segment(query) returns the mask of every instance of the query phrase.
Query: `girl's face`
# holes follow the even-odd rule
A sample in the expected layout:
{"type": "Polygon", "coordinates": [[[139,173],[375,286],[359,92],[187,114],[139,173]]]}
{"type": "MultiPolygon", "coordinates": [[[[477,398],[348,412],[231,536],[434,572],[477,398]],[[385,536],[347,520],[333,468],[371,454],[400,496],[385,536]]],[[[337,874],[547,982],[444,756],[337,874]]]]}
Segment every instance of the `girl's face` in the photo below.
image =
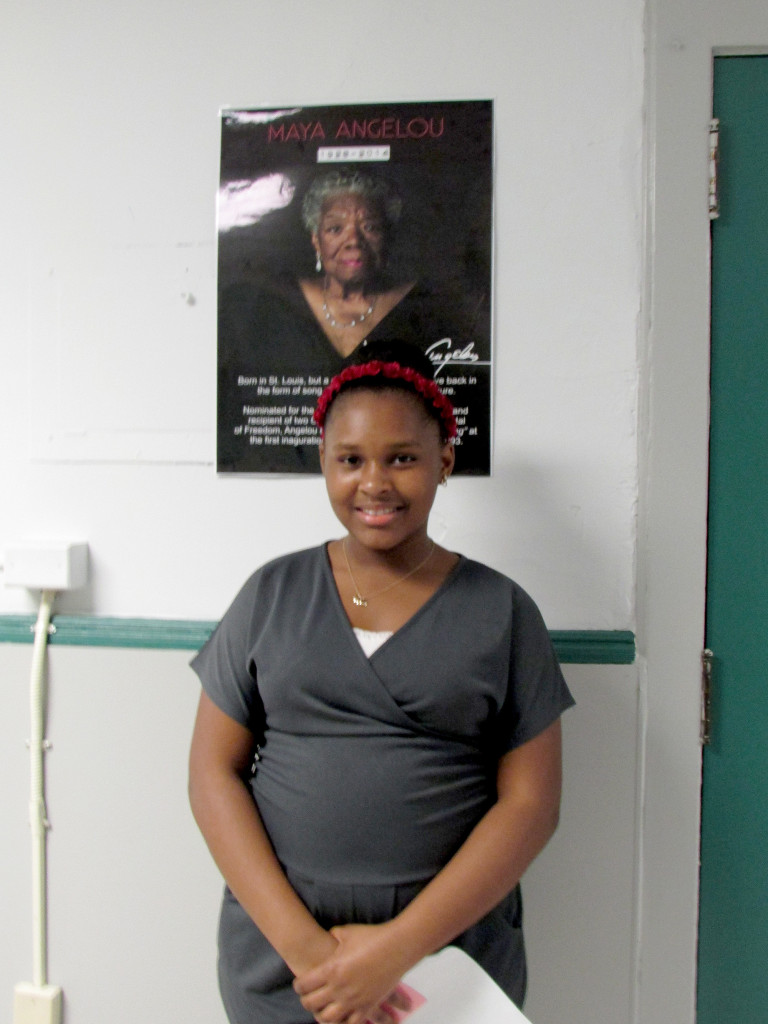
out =
{"type": "Polygon", "coordinates": [[[454,467],[453,445],[441,441],[437,423],[430,418],[418,397],[402,391],[360,389],[343,393],[336,398],[326,418],[324,439],[320,446],[320,459],[332,508],[352,539],[367,548],[383,551],[393,550],[410,541],[426,537],[428,519],[437,487],[443,476],[454,467]]]}

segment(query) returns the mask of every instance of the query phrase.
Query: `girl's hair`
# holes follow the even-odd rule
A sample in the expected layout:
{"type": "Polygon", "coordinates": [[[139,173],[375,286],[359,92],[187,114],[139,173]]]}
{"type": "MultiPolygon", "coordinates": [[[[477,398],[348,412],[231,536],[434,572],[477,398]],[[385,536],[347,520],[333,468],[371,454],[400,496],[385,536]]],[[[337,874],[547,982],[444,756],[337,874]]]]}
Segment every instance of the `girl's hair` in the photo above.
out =
{"type": "Polygon", "coordinates": [[[396,340],[370,342],[366,339],[344,360],[341,371],[330,381],[318,400],[314,418],[322,433],[331,405],[340,393],[355,390],[397,390],[412,394],[420,400],[427,415],[437,423],[442,441],[447,442],[456,437],[456,423],[451,402],[440,390],[433,378],[434,372],[432,364],[422,350],[408,342],[396,340]]]}
{"type": "Polygon", "coordinates": [[[399,218],[402,206],[400,198],[394,194],[387,182],[382,179],[353,170],[335,169],[314,179],[305,195],[302,204],[302,218],[305,228],[311,233],[317,233],[324,204],[330,199],[338,195],[353,193],[374,204],[381,212],[388,226],[396,223],[399,218]]]}

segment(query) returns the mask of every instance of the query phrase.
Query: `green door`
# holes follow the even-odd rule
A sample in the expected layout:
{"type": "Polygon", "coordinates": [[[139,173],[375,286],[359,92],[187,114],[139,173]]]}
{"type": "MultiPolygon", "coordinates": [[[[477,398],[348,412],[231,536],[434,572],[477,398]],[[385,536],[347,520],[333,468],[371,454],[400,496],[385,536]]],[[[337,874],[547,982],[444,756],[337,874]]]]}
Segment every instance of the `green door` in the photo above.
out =
{"type": "Polygon", "coordinates": [[[703,772],[697,1024],[766,1024],[768,1020],[768,55],[715,58],[714,114],[720,121],[720,218],[713,223],[711,435],[706,644],[713,653],[711,744],[705,748],[703,772]]]}

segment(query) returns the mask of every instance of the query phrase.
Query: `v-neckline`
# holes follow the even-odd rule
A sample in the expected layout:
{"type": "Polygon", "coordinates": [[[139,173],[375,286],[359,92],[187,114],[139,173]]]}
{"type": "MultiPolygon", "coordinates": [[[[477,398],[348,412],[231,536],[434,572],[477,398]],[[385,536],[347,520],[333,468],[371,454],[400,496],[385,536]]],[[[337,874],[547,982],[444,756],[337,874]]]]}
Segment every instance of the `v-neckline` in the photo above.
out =
{"type": "Polygon", "coordinates": [[[336,610],[345,623],[347,633],[366,661],[370,662],[382,651],[393,643],[396,638],[422,615],[442,594],[453,582],[466,562],[465,556],[459,553],[455,564],[450,570],[438,587],[413,613],[402,625],[395,630],[391,631],[391,635],[378,647],[369,658],[365,654],[354,632],[355,628],[350,620],[343,603],[335,578],[328,548],[330,542],[325,542],[322,546],[323,554],[324,570],[327,575],[327,581],[332,592],[336,610]]]}
{"type": "MultiPolygon", "coordinates": [[[[340,359],[347,358],[341,355],[331,339],[326,333],[321,323],[315,313],[302,285],[301,280],[296,280],[296,286],[305,312],[314,324],[330,350],[338,355],[340,359]]],[[[403,295],[371,329],[365,334],[352,351],[356,350],[367,340],[374,335],[380,326],[385,323],[392,314],[416,287],[418,281],[413,281],[403,295]]]]}

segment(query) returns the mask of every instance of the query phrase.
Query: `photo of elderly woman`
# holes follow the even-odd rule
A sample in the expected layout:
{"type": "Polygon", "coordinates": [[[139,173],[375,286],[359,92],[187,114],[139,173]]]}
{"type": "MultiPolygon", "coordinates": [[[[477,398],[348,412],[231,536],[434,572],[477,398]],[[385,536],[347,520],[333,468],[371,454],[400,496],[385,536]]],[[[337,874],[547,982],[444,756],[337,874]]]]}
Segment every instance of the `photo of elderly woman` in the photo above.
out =
{"type": "Polygon", "coordinates": [[[348,356],[413,288],[413,281],[395,283],[386,279],[386,248],[389,230],[399,217],[401,204],[388,190],[384,183],[357,171],[334,170],[315,179],[304,197],[302,208],[304,224],[310,234],[315,253],[317,277],[300,281],[302,293],[328,339],[341,356],[348,356]]]}
{"type": "Polygon", "coordinates": [[[486,475],[490,472],[490,329],[491,111],[488,102],[388,106],[385,118],[369,107],[233,112],[225,117],[222,132],[222,180],[219,196],[218,423],[217,467],[220,472],[319,473],[318,436],[310,415],[316,397],[347,356],[368,342],[396,339],[414,342],[427,353],[458,411],[457,473],[486,475]],[[351,131],[377,141],[375,145],[335,145],[351,131]]]}

